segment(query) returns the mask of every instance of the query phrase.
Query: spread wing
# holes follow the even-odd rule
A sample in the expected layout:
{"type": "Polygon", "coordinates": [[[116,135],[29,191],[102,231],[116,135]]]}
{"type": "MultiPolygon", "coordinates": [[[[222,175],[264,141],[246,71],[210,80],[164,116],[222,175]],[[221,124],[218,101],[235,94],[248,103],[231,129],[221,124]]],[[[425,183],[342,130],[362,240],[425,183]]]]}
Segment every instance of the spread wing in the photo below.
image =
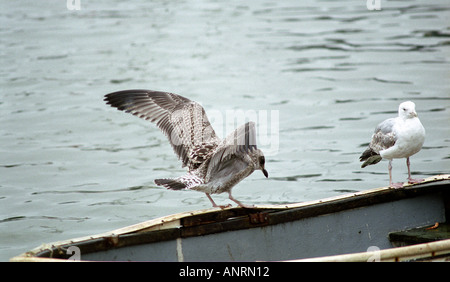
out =
{"type": "Polygon", "coordinates": [[[207,155],[217,147],[220,141],[210,123],[202,106],[197,103],[179,95],[171,93],[148,90],[125,90],[105,95],[105,101],[110,105],[120,110],[132,114],[156,124],[168,138],[170,143],[176,154],[183,164],[190,169],[195,169],[205,160],[207,155]]]}

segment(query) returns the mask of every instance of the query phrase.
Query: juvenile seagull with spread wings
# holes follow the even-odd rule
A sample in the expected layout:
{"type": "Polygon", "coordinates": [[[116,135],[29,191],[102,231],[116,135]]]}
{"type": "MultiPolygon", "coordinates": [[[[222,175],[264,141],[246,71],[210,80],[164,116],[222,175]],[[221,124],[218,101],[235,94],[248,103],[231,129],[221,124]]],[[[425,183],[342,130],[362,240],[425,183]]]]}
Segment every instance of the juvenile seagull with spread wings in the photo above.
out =
{"type": "Polygon", "coordinates": [[[388,164],[390,187],[399,188],[403,186],[403,183],[392,183],[392,160],[395,158],[406,158],[406,162],[408,170],[408,183],[417,183],[423,181],[423,179],[411,179],[410,162],[409,157],[420,151],[425,139],[425,130],[420,121],[415,110],[415,104],[410,101],[400,103],[398,111],[398,117],[388,119],[380,123],[376,128],[368,148],[364,151],[360,157],[360,161],[364,161],[361,167],[378,163],[383,158],[389,160],[388,164]]]}
{"type": "Polygon", "coordinates": [[[223,207],[216,204],[209,194],[228,192],[230,200],[245,208],[253,207],[243,204],[232,196],[231,191],[234,186],[256,170],[261,170],[267,178],[269,173],[265,170],[265,158],[262,152],[256,145],[256,131],[254,122],[248,122],[238,128],[222,140],[218,138],[207,117],[204,108],[197,103],[179,95],[171,93],[148,90],[125,90],[105,95],[105,101],[111,106],[149,121],[156,124],[167,137],[175,153],[182,162],[182,167],[187,167],[188,172],[184,175],[174,179],[155,179],[155,184],[174,190],[189,189],[204,192],[214,207],[223,207]]]}

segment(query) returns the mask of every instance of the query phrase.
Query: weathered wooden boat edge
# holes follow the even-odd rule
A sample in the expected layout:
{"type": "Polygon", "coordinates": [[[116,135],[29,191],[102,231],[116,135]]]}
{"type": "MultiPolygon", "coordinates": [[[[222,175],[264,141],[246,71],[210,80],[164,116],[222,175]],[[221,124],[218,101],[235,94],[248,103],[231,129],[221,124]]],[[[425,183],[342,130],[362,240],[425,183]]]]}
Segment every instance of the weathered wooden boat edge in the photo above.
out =
{"type": "Polygon", "coordinates": [[[427,178],[424,182],[414,185],[408,185],[401,189],[392,189],[388,187],[377,188],[314,201],[281,205],[263,205],[249,210],[235,207],[222,210],[217,208],[185,212],[155,219],[100,234],[46,244],[40,246],[30,251],[12,258],[11,261],[61,261],[61,258],[52,258],[57,252],[62,253],[70,246],[76,245],[84,248],[83,252],[89,252],[97,249],[120,248],[126,246],[148,243],[152,240],[176,240],[176,239],[251,228],[273,225],[305,217],[319,216],[325,214],[351,208],[356,208],[367,205],[371,205],[391,199],[406,197],[411,197],[429,190],[438,182],[450,183],[450,175],[439,175],[427,178]],[[152,239],[141,240],[139,234],[147,234],[152,234],[152,239]],[[209,224],[204,228],[200,228],[203,223],[217,221],[217,224],[209,224]],[[245,220],[229,220],[235,217],[245,217],[245,220]],[[162,236],[157,236],[159,231],[162,236]]]}

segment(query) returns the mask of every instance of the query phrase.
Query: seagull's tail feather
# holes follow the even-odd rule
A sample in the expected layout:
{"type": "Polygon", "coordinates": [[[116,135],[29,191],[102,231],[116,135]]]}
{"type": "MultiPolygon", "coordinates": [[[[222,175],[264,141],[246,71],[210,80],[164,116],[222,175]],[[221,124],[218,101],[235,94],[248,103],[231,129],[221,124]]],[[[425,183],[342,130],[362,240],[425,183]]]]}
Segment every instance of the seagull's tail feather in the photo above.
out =
{"type": "Polygon", "coordinates": [[[360,162],[364,161],[364,162],[361,166],[361,168],[363,168],[369,165],[372,165],[377,163],[381,161],[382,158],[379,153],[375,152],[372,148],[369,147],[364,151],[360,157],[360,162]]]}
{"type": "Polygon", "coordinates": [[[192,174],[189,173],[185,175],[174,179],[156,179],[154,180],[155,184],[159,185],[172,190],[176,190],[189,189],[198,185],[203,184],[203,180],[200,178],[192,174]]]}
{"type": "Polygon", "coordinates": [[[155,179],[154,181],[158,186],[162,186],[169,189],[174,190],[181,190],[186,188],[186,184],[175,179],[155,179]]]}

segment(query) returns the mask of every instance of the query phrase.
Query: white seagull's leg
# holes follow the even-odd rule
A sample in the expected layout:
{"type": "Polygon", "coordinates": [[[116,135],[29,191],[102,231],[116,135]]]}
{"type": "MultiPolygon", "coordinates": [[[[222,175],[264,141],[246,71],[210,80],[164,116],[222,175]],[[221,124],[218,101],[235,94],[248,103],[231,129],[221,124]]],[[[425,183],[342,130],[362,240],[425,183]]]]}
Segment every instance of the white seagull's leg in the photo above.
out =
{"type": "Polygon", "coordinates": [[[411,178],[410,163],[409,156],[406,160],[406,162],[408,170],[408,183],[411,184],[419,183],[425,180],[423,179],[415,179],[411,178]]]}
{"type": "Polygon", "coordinates": [[[389,187],[395,188],[399,188],[403,187],[403,183],[393,183],[392,180],[392,160],[389,160],[388,168],[389,172],[389,187]]]}

